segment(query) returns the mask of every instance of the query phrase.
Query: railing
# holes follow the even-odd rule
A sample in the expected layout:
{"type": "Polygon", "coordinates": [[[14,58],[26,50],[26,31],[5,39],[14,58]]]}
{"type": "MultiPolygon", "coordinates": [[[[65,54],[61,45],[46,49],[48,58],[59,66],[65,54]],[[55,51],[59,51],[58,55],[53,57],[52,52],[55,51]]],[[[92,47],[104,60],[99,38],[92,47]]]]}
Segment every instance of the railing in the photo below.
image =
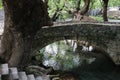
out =
{"type": "Polygon", "coordinates": [[[15,67],[10,67],[10,69],[7,63],[5,64],[1,64],[0,67],[0,80],[50,80],[49,75],[39,76],[35,77],[34,74],[28,74],[27,76],[26,72],[22,71],[18,72],[17,68],[15,67]]]}

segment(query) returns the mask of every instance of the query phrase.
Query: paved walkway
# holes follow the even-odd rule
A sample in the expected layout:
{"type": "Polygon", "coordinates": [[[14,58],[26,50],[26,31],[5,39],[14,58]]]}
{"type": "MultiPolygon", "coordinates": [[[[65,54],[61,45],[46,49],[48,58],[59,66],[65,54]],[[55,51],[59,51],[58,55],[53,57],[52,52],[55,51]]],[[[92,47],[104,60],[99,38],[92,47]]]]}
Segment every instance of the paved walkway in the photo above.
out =
{"type": "Polygon", "coordinates": [[[109,20],[107,21],[112,22],[120,23],[120,20],[109,19],[109,20]]]}

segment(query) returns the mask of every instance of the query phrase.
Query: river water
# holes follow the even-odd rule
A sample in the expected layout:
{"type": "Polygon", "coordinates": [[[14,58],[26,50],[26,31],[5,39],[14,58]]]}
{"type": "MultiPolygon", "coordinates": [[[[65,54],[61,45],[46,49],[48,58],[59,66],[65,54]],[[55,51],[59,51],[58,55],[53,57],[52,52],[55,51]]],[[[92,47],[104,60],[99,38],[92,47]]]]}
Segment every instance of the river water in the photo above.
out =
{"type": "Polygon", "coordinates": [[[79,52],[78,49],[77,51],[78,45],[75,40],[60,40],[62,41],[55,42],[51,44],[40,50],[40,55],[42,55],[43,56],[42,61],[45,66],[49,66],[53,67],[54,70],[59,70],[65,72],[70,72],[68,71],[72,72],[73,75],[77,75],[77,79],[80,80],[120,80],[120,69],[119,69],[120,67],[117,67],[114,63],[103,55],[99,54],[96,55],[98,56],[93,56],[94,54],[89,51],[88,47],[82,46],[82,48],[79,48],[79,52]]]}

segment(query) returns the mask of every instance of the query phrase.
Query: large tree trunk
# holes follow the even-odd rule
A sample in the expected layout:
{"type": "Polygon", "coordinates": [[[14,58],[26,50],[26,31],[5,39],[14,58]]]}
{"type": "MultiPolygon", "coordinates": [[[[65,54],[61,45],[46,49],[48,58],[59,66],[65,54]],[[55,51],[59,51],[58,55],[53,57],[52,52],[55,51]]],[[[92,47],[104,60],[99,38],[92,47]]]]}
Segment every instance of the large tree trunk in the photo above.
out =
{"type": "Polygon", "coordinates": [[[3,37],[1,43],[2,41],[0,53],[0,57],[3,61],[8,62],[10,66],[19,66],[27,64],[30,61],[33,48],[32,47],[33,44],[32,44],[34,40],[33,40],[36,33],[42,26],[46,25],[50,25],[53,23],[50,20],[49,15],[48,17],[47,7],[42,0],[3,0],[3,4],[5,12],[5,23],[3,37]]]}
{"type": "Polygon", "coordinates": [[[108,21],[107,14],[107,9],[109,0],[103,0],[103,19],[104,21],[108,21]]]}

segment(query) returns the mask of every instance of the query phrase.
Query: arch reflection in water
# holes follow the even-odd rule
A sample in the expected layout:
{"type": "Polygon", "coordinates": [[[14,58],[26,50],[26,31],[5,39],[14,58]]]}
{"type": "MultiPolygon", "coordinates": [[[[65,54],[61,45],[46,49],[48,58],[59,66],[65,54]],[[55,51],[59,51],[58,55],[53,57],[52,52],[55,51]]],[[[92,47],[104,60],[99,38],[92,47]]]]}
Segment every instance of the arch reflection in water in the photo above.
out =
{"type": "MultiPolygon", "coordinates": [[[[83,53],[80,52],[83,51],[87,51],[89,50],[88,47],[86,47],[82,45],[78,46],[78,43],[74,40],[60,40],[62,41],[58,41],[53,43],[49,45],[48,45],[42,49],[40,50],[40,54],[43,55],[43,64],[46,66],[51,66],[54,68],[52,69],[59,70],[68,70],[74,67],[76,67],[84,63],[85,64],[89,64],[91,63],[96,59],[92,57],[87,57],[83,55],[82,56],[79,54],[83,54],[83,53]]],[[[85,52],[84,55],[85,54],[86,54],[85,52]]]]}

